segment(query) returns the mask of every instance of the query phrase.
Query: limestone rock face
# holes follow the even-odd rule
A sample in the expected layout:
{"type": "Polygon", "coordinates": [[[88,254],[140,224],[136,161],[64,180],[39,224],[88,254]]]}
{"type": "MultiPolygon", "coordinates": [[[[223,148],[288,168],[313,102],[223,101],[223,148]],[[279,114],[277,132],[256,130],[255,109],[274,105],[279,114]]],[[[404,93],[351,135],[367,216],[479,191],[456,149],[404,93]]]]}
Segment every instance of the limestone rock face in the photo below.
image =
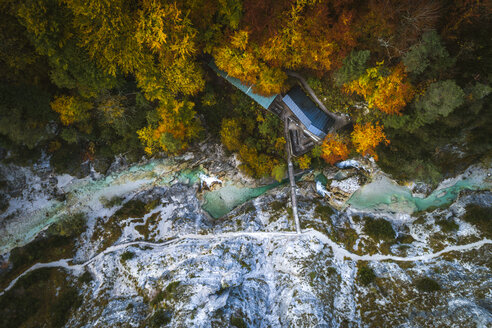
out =
{"type": "MultiPolygon", "coordinates": [[[[34,287],[27,287],[32,295],[40,295],[52,302],[61,287],[70,283],[80,300],[67,310],[67,327],[323,327],[400,327],[485,327],[491,325],[489,293],[491,244],[480,231],[462,219],[468,203],[489,206],[492,195],[483,191],[466,194],[448,208],[440,209],[417,218],[407,214],[404,219],[388,212],[363,212],[370,217],[381,217],[390,222],[397,238],[382,243],[364,232],[365,219],[344,204],[360,187],[368,188],[377,171],[370,161],[353,161],[318,172],[306,173],[297,184],[299,214],[303,234],[296,234],[289,202],[290,187],[284,183],[245,199],[217,219],[204,212],[204,195],[224,191],[214,200],[232,198],[231,193],[255,190],[272,180],[256,182],[242,175],[233,156],[228,157],[218,145],[202,144],[200,149],[169,160],[153,160],[100,177],[79,179],[66,175],[57,178],[33,176],[21,171],[6,183],[36,186],[35,190],[12,190],[11,207],[0,217],[13,214],[9,220],[0,221],[0,266],[6,275],[19,273],[10,271],[11,249],[31,242],[25,235],[68,215],[83,212],[87,218],[87,225],[60,256],[59,244],[40,243],[47,258],[25,260],[20,271],[40,264],[53,275],[63,273],[63,279],[52,280],[49,275],[38,275],[38,279],[51,279],[48,295],[45,281],[34,287]],[[438,291],[420,291],[417,282],[424,277],[431,278],[441,287],[438,291]],[[373,271],[376,280],[364,286],[358,273],[362,265],[373,271]],[[52,202],[51,190],[62,190],[67,199],[52,202]],[[46,198],[44,203],[30,202],[42,196],[46,198]],[[439,228],[448,219],[447,230],[439,228]]],[[[11,313],[16,309],[11,297],[25,292],[26,284],[21,281],[0,297],[3,313],[11,313]]],[[[33,316],[51,318],[51,314],[32,311],[33,316]]],[[[11,280],[2,280],[3,273],[0,268],[0,285],[7,286],[11,280]]]]}
{"type": "Polygon", "coordinates": [[[362,184],[360,181],[362,180],[360,176],[354,175],[354,176],[347,178],[343,180],[332,180],[330,184],[327,189],[331,193],[331,197],[329,199],[329,204],[338,209],[341,209],[345,203],[349,200],[353,193],[359,189],[362,184]]]}
{"type": "Polygon", "coordinates": [[[339,163],[339,167],[335,166],[324,169],[322,173],[327,181],[325,185],[321,186],[318,184],[317,188],[325,187],[323,191],[317,190],[321,194],[325,197],[329,204],[338,210],[342,209],[350,198],[357,190],[371,179],[375,171],[372,162],[364,159],[358,160],[351,160],[339,163]]]}

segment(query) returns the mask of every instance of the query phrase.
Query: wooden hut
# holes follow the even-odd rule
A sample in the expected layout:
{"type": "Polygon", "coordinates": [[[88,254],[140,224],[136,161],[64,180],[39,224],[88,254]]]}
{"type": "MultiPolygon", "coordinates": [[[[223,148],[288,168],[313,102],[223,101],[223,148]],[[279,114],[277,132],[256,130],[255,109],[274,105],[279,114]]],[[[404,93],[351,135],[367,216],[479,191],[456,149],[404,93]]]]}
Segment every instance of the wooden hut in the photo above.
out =
{"type": "Polygon", "coordinates": [[[328,111],[301,77],[294,73],[290,74],[299,80],[299,84],[291,89],[284,95],[279,94],[266,97],[253,92],[251,86],[244,85],[240,80],[229,75],[226,72],[219,70],[213,61],[208,65],[230,83],[239,89],[264,108],[288,122],[288,134],[291,154],[295,156],[300,156],[306,153],[316,144],[320,144],[328,133],[334,132],[349,122],[347,118],[328,111]],[[307,94],[308,92],[312,97],[307,94]]]}

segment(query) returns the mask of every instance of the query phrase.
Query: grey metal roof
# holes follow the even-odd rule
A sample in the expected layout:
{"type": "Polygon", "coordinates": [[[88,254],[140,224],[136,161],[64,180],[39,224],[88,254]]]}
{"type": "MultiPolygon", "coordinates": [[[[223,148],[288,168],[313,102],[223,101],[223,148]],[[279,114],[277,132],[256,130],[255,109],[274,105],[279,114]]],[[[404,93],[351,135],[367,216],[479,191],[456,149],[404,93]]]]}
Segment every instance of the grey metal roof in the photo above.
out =
{"type": "Polygon", "coordinates": [[[299,86],[293,88],[284,96],[283,101],[298,118],[308,131],[323,139],[326,135],[328,131],[335,122],[332,118],[319,108],[316,105],[299,86]]]}

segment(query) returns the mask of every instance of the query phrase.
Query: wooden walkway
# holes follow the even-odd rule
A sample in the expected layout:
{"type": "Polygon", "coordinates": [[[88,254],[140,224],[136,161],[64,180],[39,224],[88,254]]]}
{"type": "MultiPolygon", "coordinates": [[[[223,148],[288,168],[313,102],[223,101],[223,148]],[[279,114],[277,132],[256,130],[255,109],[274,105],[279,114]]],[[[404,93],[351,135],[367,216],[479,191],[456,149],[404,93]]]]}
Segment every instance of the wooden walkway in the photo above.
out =
{"type": "Polygon", "coordinates": [[[289,134],[289,117],[286,110],[283,113],[284,128],[284,132],[286,141],[286,151],[287,157],[288,173],[290,182],[291,192],[291,197],[292,211],[295,223],[296,231],[299,235],[301,232],[300,221],[298,215],[297,201],[296,192],[296,186],[294,174],[294,168],[292,162],[292,158],[290,141],[289,134]]]}

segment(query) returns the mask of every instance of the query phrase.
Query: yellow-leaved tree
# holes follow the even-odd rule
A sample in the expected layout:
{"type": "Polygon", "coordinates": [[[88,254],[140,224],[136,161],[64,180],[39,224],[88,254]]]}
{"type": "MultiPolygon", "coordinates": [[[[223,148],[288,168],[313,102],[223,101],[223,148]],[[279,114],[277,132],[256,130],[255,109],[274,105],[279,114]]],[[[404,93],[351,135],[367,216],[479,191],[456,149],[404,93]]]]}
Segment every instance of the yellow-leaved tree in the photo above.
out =
{"type": "Polygon", "coordinates": [[[260,47],[260,52],[263,59],[272,65],[295,70],[306,68],[322,73],[330,70],[339,64],[339,58],[345,57],[346,52],[355,45],[355,38],[351,30],[352,12],[345,10],[343,5],[339,4],[335,1],[303,0],[292,1],[288,9],[278,15],[278,26],[275,31],[270,37],[263,41],[260,47]]]}
{"type": "Polygon", "coordinates": [[[140,45],[144,55],[141,62],[136,64],[134,69],[138,84],[149,100],[158,100],[166,98],[168,94],[178,94],[193,95],[200,91],[204,85],[201,69],[193,58],[197,51],[196,36],[197,32],[188,16],[175,4],[163,4],[159,1],[151,0],[146,0],[138,13],[135,41],[140,45]]]}
{"type": "Polygon", "coordinates": [[[348,93],[356,93],[363,96],[370,109],[376,108],[387,114],[399,114],[410,100],[412,100],[415,93],[414,89],[408,80],[403,65],[400,64],[392,68],[387,76],[383,75],[384,68],[381,61],[376,67],[369,68],[357,79],[345,84],[343,89],[348,93]]]}
{"type": "Polygon", "coordinates": [[[357,124],[354,126],[354,130],[351,135],[352,142],[358,152],[364,156],[369,155],[373,156],[376,161],[378,158],[375,152],[375,147],[381,143],[389,144],[390,141],[387,139],[382,126],[377,123],[373,124],[368,122],[364,124],[357,124]]]}
{"type": "Polygon", "coordinates": [[[71,96],[59,96],[54,99],[50,104],[52,109],[56,112],[60,114],[60,119],[63,124],[67,126],[75,123],[79,123],[87,121],[90,117],[90,111],[93,107],[91,103],[83,100],[79,97],[71,96]]]}
{"type": "Polygon", "coordinates": [[[215,49],[214,54],[215,62],[218,68],[226,72],[231,76],[237,78],[247,85],[252,85],[255,92],[265,95],[270,95],[279,93],[284,90],[284,83],[288,77],[281,69],[274,67],[270,67],[260,60],[254,44],[249,43],[249,32],[245,30],[239,30],[230,36],[230,42],[222,46],[215,49]]]}
{"type": "Polygon", "coordinates": [[[299,168],[304,170],[309,168],[311,164],[311,157],[307,154],[306,154],[302,156],[298,159],[299,168]]]}
{"type": "Polygon", "coordinates": [[[100,114],[102,114],[103,119],[107,124],[111,124],[124,117],[126,96],[125,98],[123,95],[112,95],[107,93],[100,96],[97,103],[97,109],[100,114]]]}
{"type": "Polygon", "coordinates": [[[230,151],[234,151],[239,149],[241,145],[241,137],[242,129],[240,124],[237,119],[225,119],[222,121],[222,125],[220,133],[222,142],[226,148],[230,151]]]}
{"type": "Polygon", "coordinates": [[[197,138],[202,129],[198,121],[195,117],[196,113],[193,109],[195,103],[185,100],[179,101],[174,98],[169,98],[161,101],[160,105],[155,112],[151,112],[149,119],[149,125],[141,130],[137,131],[138,135],[142,142],[146,145],[145,150],[149,155],[159,150],[174,154],[186,149],[190,141],[197,138]]]}
{"type": "Polygon", "coordinates": [[[229,34],[213,52],[216,65],[228,74],[241,80],[244,84],[252,85],[255,92],[265,95],[275,94],[284,91],[287,76],[284,72],[285,69],[299,70],[305,68],[309,69],[321,75],[339,65],[344,57],[355,45],[355,35],[351,28],[353,13],[337,1],[301,0],[284,1],[270,0],[262,1],[245,1],[242,29],[229,34]]]}

